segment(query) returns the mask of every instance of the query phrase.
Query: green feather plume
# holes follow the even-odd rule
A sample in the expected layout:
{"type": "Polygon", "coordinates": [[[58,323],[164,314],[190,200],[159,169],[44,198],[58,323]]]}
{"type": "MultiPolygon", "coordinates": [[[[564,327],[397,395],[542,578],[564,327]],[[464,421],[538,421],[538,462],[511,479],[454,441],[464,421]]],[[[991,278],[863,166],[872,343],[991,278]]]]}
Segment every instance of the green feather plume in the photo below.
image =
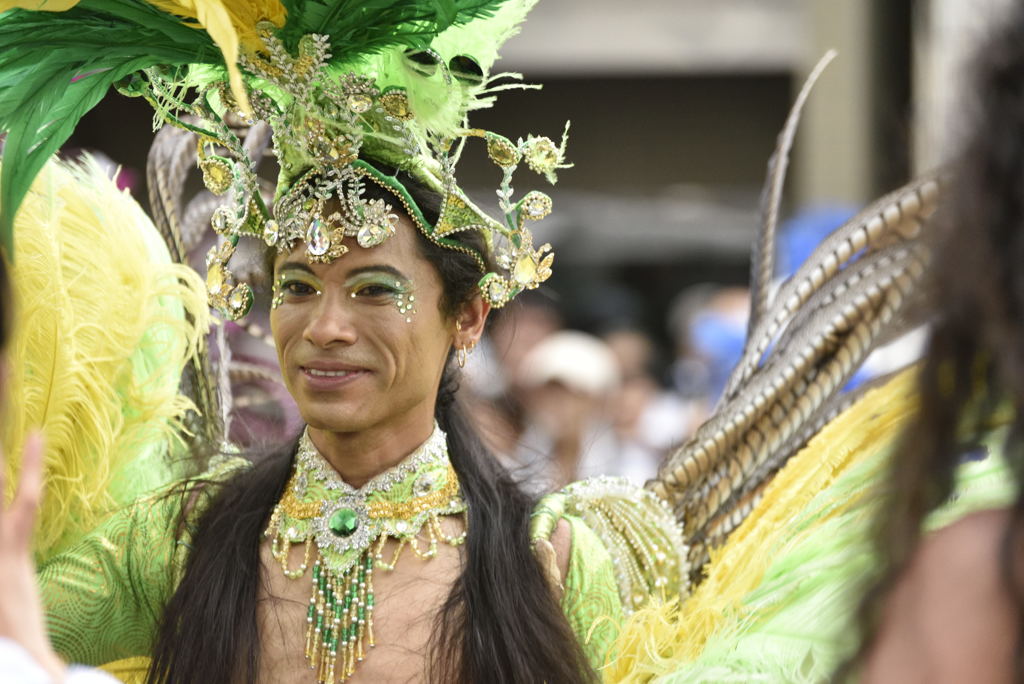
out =
{"type": "Polygon", "coordinates": [[[140,3],[127,0],[85,0],[67,12],[35,12],[14,9],[0,16],[0,129],[7,132],[0,183],[0,232],[6,253],[13,255],[12,226],[16,210],[46,160],[68,139],[81,117],[94,107],[114,84],[132,73],[158,64],[177,65],[220,60],[220,55],[207,34],[184,26],[177,18],[140,3]]]}
{"type": "Polygon", "coordinates": [[[331,36],[330,45],[334,63],[347,62],[359,55],[368,55],[391,46],[425,47],[441,32],[452,26],[491,15],[505,0],[351,0],[281,0],[288,13],[288,21],[279,36],[289,49],[294,49],[302,36],[311,33],[331,36]]]}

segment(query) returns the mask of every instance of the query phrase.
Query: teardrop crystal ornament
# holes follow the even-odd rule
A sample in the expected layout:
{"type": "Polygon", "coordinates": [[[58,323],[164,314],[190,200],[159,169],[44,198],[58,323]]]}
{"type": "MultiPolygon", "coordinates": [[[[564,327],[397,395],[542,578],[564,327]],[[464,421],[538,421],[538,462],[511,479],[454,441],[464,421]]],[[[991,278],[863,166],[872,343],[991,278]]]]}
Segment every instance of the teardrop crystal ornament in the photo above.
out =
{"type": "Polygon", "coordinates": [[[306,235],[307,251],[310,255],[319,257],[327,253],[330,247],[330,239],[323,227],[323,221],[317,217],[310,224],[306,235]]]}

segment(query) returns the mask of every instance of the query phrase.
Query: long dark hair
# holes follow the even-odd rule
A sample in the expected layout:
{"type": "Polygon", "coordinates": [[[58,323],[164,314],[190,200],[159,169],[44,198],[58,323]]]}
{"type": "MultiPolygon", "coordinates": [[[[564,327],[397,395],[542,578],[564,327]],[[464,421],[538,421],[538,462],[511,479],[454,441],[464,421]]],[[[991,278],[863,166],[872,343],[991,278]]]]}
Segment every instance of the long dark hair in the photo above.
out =
{"type": "MultiPolygon", "coordinates": [[[[529,519],[535,502],[523,492],[483,444],[456,396],[459,374],[451,353],[438,392],[435,413],[440,427],[447,432],[450,456],[469,508],[465,563],[438,615],[427,659],[430,679],[440,682],[587,682],[596,679],[532,552],[529,537],[529,519]]],[[[291,470],[295,444],[255,460],[254,466],[225,483],[197,522],[182,580],[166,607],[156,640],[148,680],[150,684],[198,682],[254,682],[258,676],[260,639],[256,606],[265,571],[260,562],[260,543],[272,509],[282,495],[291,470]]],[[[450,317],[476,294],[480,272],[474,260],[465,253],[440,246],[421,235],[421,253],[436,267],[444,284],[442,311],[450,317]]],[[[429,221],[436,221],[440,200],[405,177],[401,180],[429,221]]],[[[402,205],[375,184],[367,182],[365,197],[402,205]]],[[[460,237],[466,245],[482,251],[484,238],[474,231],[460,237]]]]}
{"type": "MultiPolygon", "coordinates": [[[[996,419],[996,411],[1009,402],[1015,410],[1004,446],[1006,459],[1020,491],[1024,494],[1024,352],[1024,70],[1024,4],[1017,3],[1005,20],[993,25],[993,32],[972,63],[974,96],[960,98],[970,122],[940,219],[931,287],[937,314],[920,377],[920,410],[893,460],[885,500],[878,517],[877,544],[884,563],[877,584],[865,597],[859,616],[863,637],[857,660],[863,659],[872,644],[885,598],[919,545],[926,516],[950,498],[965,449],[978,442],[996,419]]],[[[1004,584],[1024,621],[1024,596],[1020,582],[1019,550],[1024,539],[1024,495],[1012,504],[1001,556],[1004,584]]],[[[1024,681],[1021,643],[1017,644],[1015,669],[1017,681],[1024,681]]],[[[856,665],[853,661],[844,667],[843,675],[856,665]]]]}

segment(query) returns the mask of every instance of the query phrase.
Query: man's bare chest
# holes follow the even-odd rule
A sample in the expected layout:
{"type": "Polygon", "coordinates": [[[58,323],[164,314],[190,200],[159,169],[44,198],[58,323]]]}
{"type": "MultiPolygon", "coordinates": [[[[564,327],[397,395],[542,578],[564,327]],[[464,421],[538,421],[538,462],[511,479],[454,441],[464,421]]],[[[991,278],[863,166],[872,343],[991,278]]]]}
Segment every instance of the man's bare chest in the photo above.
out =
{"type": "MultiPolygon", "coordinates": [[[[439,612],[461,570],[463,549],[439,544],[435,558],[423,559],[408,551],[402,553],[393,570],[376,569],[373,574],[374,609],[372,613],[373,647],[367,646],[363,660],[357,663],[354,674],[346,681],[355,684],[362,682],[417,682],[425,680],[429,664],[431,640],[436,631],[439,612]]],[[[261,550],[263,580],[258,597],[258,614],[260,639],[260,681],[293,684],[316,684],[317,673],[306,656],[310,643],[309,609],[312,592],[312,573],[308,571],[297,579],[286,578],[270,552],[269,543],[263,543],[261,550]]],[[[292,548],[294,567],[301,563],[300,548],[292,548]]],[[[384,557],[395,550],[396,542],[390,540],[384,547],[384,557]]],[[[455,519],[448,519],[445,526],[458,524],[455,519]]]]}

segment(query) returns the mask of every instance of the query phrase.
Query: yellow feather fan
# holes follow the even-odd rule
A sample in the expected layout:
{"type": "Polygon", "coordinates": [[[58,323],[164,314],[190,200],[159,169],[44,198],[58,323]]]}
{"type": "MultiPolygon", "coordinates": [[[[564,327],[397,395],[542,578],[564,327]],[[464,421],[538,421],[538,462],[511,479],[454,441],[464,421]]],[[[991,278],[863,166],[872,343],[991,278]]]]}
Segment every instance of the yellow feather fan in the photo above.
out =
{"type": "Polygon", "coordinates": [[[121,192],[94,161],[73,165],[51,160],[36,180],[15,220],[15,250],[18,257],[13,267],[14,334],[9,351],[10,372],[3,440],[8,490],[4,494],[10,498],[24,438],[30,429],[41,428],[45,437],[45,493],[36,540],[37,561],[43,561],[97,525],[106,514],[144,490],[166,482],[171,476],[167,452],[178,444],[179,419],[192,405],[179,391],[180,373],[199,345],[209,320],[203,284],[195,272],[171,261],[156,228],[129,194],[121,192]]]}

